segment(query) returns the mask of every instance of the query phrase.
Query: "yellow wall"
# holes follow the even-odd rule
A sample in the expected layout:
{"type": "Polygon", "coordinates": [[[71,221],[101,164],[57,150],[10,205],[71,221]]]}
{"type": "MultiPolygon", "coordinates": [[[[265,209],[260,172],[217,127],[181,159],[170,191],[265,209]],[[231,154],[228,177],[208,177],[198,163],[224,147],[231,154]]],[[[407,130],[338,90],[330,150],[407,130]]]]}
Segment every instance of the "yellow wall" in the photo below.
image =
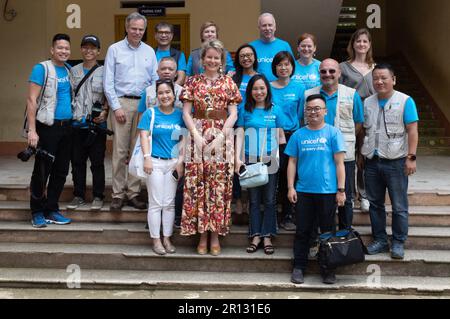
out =
{"type": "MultiPolygon", "coordinates": [[[[120,9],[120,0],[104,0],[100,1],[88,0],[15,0],[10,2],[10,8],[14,8],[19,13],[13,22],[7,22],[0,18],[0,41],[2,48],[0,55],[0,142],[24,141],[20,136],[20,129],[22,124],[27,91],[27,80],[33,65],[48,58],[52,36],[56,33],[68,33],[72,39],[72,59],[80,59],[79,43],[83,35],[87,33],[93,33],[99,36],[102,42],[102,54],[100,58],[104,59],[107,47],[115,41],[114,16],[120,14],[125,15],[134,11],[133,9],[120,9]],[[81,6],[81,14],[82,22],[81,29],[67,29],[66,20],[69,14],[65,10],[70,3],[75,3],[81,6]]],[[[214,20],[220,26],[220,38],[229,50],[234,52],[242,43],[256,39],[259,34],[257,28],[257,19],[260,13],[260,0],[186,0],[186,8],[167,8],[167,14],[190,14],[191,42],[191,49],[200,46],[199,31],[200,25],[207,20],[214,20]]]]}
{"type": "Polygon", "coordinates": [[[389,17],[389,52],[394,53],[399,51],[404,54],[438,105],[450,121],[450,63],[448,62],[450,49],[449,33],[450,27],[450,2],[445,0],[409,0],[406,6],[404,1],[396,0],[390,0],[388,3],[389,17]]]}

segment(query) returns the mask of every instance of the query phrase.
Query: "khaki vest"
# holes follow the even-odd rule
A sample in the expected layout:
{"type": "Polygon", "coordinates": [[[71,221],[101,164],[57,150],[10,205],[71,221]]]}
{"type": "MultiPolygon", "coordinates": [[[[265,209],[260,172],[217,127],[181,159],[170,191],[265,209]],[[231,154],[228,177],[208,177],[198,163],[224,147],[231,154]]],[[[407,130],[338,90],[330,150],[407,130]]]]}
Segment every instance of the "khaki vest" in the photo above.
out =
{"type": "MultiPolygon", "coordinates": [[[[79,121],[91,115],[93,105],[97,102],[104,106],[105,100],[103,86],[103,66],[96,69],[89,77],[81,87],[76,98],[75,95],[72,102],[73,112],[73,120],[79,121]]],[[[74,93],[80,82],[81,82],[85,75],[83,67],[83,63],[81,63],[71,69],[71,82],[74,93]]]]}
{"type": "MultiPolygon", "coordinates": [[[[353,161],[357,158],[355,156],[356,134],[355,125],[353,117],[354,97],[356,90],[346,86],[339,84],[338,93],[338,99],[336,108],[336,115],[334,125],[335,127],[339,128],[343,135],[346,147],[345,161],[353,161]]],[[[306,100],[309,96],[313,95],[320,94],[321,86],[307,90],[305,93],[305,103],[304,107],[306,107],[306,100]]],[[[305,116],[305,123],[307,123],[306,118],[306,113],[305,116]]]]}
{"type": "MultiPolygon", "coordinates": [[[[157,107],[158,103],[156,92],[156,84],[154,84],[146,88],[146,108],[157,107]]],[[[183,109],[183,102],[181,102],[179,98],[181,93],[183,89],[183,87],[176,83],[174,83],[175,93],[175,100],[174,107],[176,108],[183,109]]]]}
{"type": "Polygon", "coordinates": [[[408,152],[408,139],[406,127],[403,120],[405,105],[409,97],[405,94],[395,91],[394,94],[385,105],[384,109],[380,108],[378,98],[378,94],[373,95],[365,100],[364,105],[365,122],[364,126],[366,133],[363,146],[361,150],[362,155],[370,159],[372,159],[376,149],[380,158],[389,159],[399,159],[407,156],[408,152]]]}
{"type": "MultiPolygon", "coordinates": [[[[39,63],[44,66],[45,74],[45,82],[40,95],[37,100],[38,110],[36,116],[36,120],[43,124],[50,126],[54,124],[54,119],[57,101],[57,89],[58,85],[56,69],[52,61],[46,61],[39,63]]],[[[67,70],[70,76],[70,71],[68,68],[67,70]]]]}

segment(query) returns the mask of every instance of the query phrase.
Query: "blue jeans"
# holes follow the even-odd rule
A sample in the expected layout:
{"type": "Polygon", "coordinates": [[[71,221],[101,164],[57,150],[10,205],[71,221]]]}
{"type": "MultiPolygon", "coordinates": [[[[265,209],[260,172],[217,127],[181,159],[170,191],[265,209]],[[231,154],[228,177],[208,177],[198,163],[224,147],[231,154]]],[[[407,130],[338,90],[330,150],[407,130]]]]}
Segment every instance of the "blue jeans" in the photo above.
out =
{"type": "Polygon", "coordinates": [[[404,171],[406,158],[395,160],[386,160],[375,157],[371,160],[366,158],[365,172],[366,190],[368,199],[370,203],[370,215],[372,230],[372,234],[375,241],[379,241],[384,243],[388,243],[388,236],[386,230],[386,217],[385,202],[386,188],[388,191],[393,208],[392,223],[393,241],[401,243],[406,241],[408,234],[408,196],[407,192],[408,186],[408,179],[404,171]]]}
{"type": "Polygon", "coordinates": [[[249,237],[252,238],[256,236],[263,237],[277,236],[277,219],[276,200],[277,174],[269,174],[269,183],[263,186],[248,189],[249,199],[249,210],[250,214],[249,233],[249,237]],[[262,201],[264,204],[264,210],[261,215],[260,206],[262,201]]]}
{"type": "Polygon", "coordinates": [[[355,161],[344,162],[345,168],[345,187],[346,199],[344,207],[339,207],[338,210],[339,229],[347,229],[351,228],[352,224],[353,216],[353,196],[355,188],[355,161]]]}

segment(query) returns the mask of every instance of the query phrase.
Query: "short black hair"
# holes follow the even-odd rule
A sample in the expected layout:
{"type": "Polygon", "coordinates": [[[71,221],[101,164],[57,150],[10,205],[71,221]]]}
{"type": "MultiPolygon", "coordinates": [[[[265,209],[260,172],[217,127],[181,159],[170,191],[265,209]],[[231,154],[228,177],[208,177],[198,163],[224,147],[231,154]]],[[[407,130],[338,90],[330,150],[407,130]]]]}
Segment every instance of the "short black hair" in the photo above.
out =
{"type": "Polygon", "coordinates": [[[156,92],[157,92],[159,87],[164,84],[168,85],[171,89],[175,96],[175,90],[173,81],[168,79],[158,79],[156,82],[156,92]]]}
{"type": "Polygon", "coordinates": [[[276,54],[273,60],[272,65],[272,72],[275,77],[278,78],[278,76],[276,70],[276,66],[282,62],[283,60],[287,59],[292,66],[292,70],[291,77],[295,74],[296,64],[294,59],[291,53],[287,51],[280,51],[280,52],[276,54]]]}
{"type": "Polygon", "coordinates": [[[310,102],[310,101],[318,99],[322,100],[325,104],[326,106],[326,101],[324,97],[320,94],[314,94],[309,96],[308,96],[306,100],[306,103],[310,102]]]}
{"type": "Polygon", "coordinates": [[[248,83],[248,85],[246,91],[246,103],[244,107],[246,111],[252,113],[256,106],[256,103],[252,95],[252,91],[255,84],[257,80],[263,80],[267,88],[267,95],[265,101],[265,110],[267,111],[271,109],[272,107],[272,97],[271,86],[268,80],[265,75],[261,74],[257,74],[252,77],[248,83]]]}
{"type": "Polygon", "coordinates": [[[161,28],[169,28],[172,34],[173,32],[174,34],[174,26],[172,24],[165,22],[161,22],[157,24],[156,23],[154,30],[156,31],[154,32],[158,32],[161,28]]]}
{"type": "Polygon", "coordinates": [[[55,35],[54,36],[52,42],[52,43],[54,46],[56,42],[62,40],[64,40],[70,43],[70,36],[66,34],[57,34],[55,35]]]}
{"type": "Polygon", "coordinates": [[[388,69],[392,76],[395,76],[395,72],[393,66],[390,64],[386,62],[381,62],[376,64],[373,71],[377,70],[385,70],[388,69]]]}

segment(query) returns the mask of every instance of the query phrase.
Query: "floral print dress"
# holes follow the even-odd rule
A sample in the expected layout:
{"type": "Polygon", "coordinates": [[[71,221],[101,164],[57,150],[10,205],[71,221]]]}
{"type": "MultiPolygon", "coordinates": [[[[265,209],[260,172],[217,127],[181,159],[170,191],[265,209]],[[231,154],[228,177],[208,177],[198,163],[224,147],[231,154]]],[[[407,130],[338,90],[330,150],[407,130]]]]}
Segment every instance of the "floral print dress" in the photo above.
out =
{"type": "MultiPolygon", "coordinates": [[[[222,236],[228,235],[231,222],[231,208],[234,162],[234,136],[231,134],[219,150],[210,154],[197,150],[192,137],[187,140],[185,174],[184,197],[181,226],[181,235],[189,236],[210,231],[217,233],[222,236]]],[[[238,88],[230,77],[223,75],[211,83],[204,75],[200,74],[189,78],[180,97],[180,101],[193,103],[193,109],[202,111],[211,110],[227,110],[229,105],[238,105],[242,99],[238,88]]],[[[193,119],[197,130],[209,144],[222,131],[225,120],[197,119],[193,114],[193,119]]]]}

